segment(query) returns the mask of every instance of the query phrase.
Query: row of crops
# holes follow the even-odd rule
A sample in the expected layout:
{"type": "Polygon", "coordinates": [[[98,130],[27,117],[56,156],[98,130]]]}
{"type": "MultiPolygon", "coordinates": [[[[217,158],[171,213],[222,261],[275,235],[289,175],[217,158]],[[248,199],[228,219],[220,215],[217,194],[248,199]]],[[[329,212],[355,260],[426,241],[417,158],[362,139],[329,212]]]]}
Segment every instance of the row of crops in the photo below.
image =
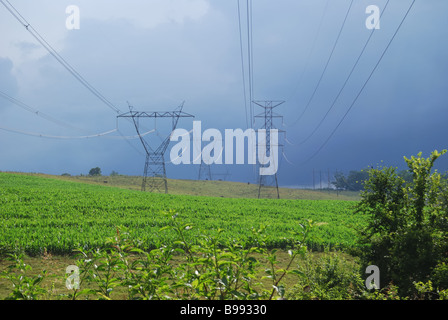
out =
{"type": "Polygon", "coordinates": [[[269,237],[268,245],[272,247],[283,247],[287,245],[290,232],[299,228],[298,224],[309,219],[327,223],[315,229],[308,245],[316,249],[340,247],[344,248],[356,246],[357,230],[365,224],[366,220],[364,216],[352,213],[355,202],[327,200],[270,200],[215,198],[145,193],[138,191],[92,185],[24,175],[5,173],[0,173],[0,248],[21,247],[29,254],[39,254],[46,250],[55,254],[69,254],[74,248],[101,246],[107,237],[115,236],[117,226],[126,226],[131,234],[149,246],[155,246],[172,240],[175,236],[167,231],[158,231],[169,222],[164,213],[172,210],[178,214],[180,219],[192,223],[195,227],[188,232],[191,239],[217,228],[224,229],[224,237],[241,238],[250,238],[252,227],[267,226],[266,233],[269,237]]]}

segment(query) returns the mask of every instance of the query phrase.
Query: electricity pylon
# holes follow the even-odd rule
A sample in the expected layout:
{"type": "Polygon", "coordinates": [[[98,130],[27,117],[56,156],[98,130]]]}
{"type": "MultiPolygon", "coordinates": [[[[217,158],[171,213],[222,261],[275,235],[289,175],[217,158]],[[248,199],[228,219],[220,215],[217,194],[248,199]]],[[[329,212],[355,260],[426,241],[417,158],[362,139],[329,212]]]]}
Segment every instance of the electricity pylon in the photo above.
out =
{"type": "MultiPolygon", "coordinates": [[[[255,116],[255,118],[260,118],[264,119],[264,124],[261,129],[266,129],[266,156],[270,157],[271,153],[271,130],[276,129],[274,125],[274,118],[282,118],[282,116],[274,113],[274,109],[284,103],[284,101],[254,101],[252,102],[264,109],[264,111],[260,114],[255,116]]],[[[277,173],[271,175],[259,175],[259,179],[258,198],[267,197],[267,198],[272,197],[280,198],[278,183],[277,173]]],[[[283,146],[278,144],[277,144],[276,147],[283,146]]],[[[279,130],[277,132],[283,132],[285,131],[279,130]]],[[[274,165],[278,167],[278,163],[274,165]]],[[[260,146],[258,143],[258,149],[260,146]]]]}
{"type": "Polygon", "coordinates": [[[202,161],[200,165],[199,172],[198,180],[207,180],[211,181],[212,179],[211,169],[211,165],[209,164],[204,163],[204,161],[202,161]]]}
{"type": "Polygon", "coordinates": [[[166,171],[164,155],[170,142],[171,133],[176,129],[179,119],[179,118],[194,117],[194,116],[182,111],[183,107],[183,102],[175,111],[153,112],[137,111],[133,111],[131,106],[129,106],[130,110],[129,112],[119,115],[118,118],[132,118],[135,128],[146,153],[146,160],[145,162],[143,178],[141,190],[146,191],[147,187],[150,192],[156,191],[161,192],[168,193],[166,171]],[[169,136],[165,138],[159,146],[154,150],[143,137],[140,132],[140,118],[172,118],[172,130],[169,136]]]}

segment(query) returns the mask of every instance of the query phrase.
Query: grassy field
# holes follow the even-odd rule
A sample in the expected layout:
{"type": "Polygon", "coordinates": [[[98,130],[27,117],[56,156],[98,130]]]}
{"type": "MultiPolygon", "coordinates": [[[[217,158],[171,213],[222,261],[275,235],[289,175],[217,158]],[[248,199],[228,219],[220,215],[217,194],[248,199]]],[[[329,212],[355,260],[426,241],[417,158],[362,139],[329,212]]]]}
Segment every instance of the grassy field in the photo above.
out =
{"type": "MultiPolygon", "coordinates": [[[[172,210],[182,221],[191,222],[194,227],[187,234],[192,242],[200,235],[220,228],[224,230],[223,237],[230,239],[250,239],[252,228],[267,225],[268,247],[286,249],[290,243],[291,232],[300,229],[299,224],[311,220],[325,223],[313,231],[313,236],[307,242],[309,248],[320,251],[326,248],[350,249],[357,246],[357,230],[366,224],[365,216],[353,214],[353,208],[357,201],[357,194],[338,194],[321,191],[281,189],[282,199],[257,199],[243,196],[256,194],[256,186],[229,182],[207,181],[169,181],[170,194],[159,194],[140,191],[140,177],[67,177],[36,174],[0,173],[0,252],[20,248],[26,252],[26,263],[33,265],[35,272],[45,269],[49,272],[49,279],[54,279],[48,290],[49,296],[54,292],[64,291],[63,275],[66,266],[74,263],[73,250],[79,247],[90,248],[103,246],[106,238],[116,235],[117,226],[124,226],[128,228],[132,236],[141,240],[149,247],[156,247],[174,240],[174,234],[169,231],[159,232],[168,222],[165,212],[172,210]]],[[[8,283],[0,280],[0,297],[8,291],[8,283]]],[[[9,263],[0,257],[0,269],[4,269],[9,263]]],[[[278,256],[286,261],[288,254],[283,249],[278,256]]]]}
{"type": "MultiPolygon", "coordinates": [[[[257,198],[258,194],[258,185],[246,183],[226,181],[220,181],[178,180],[168,179],[168,186],[169,194],[178,195],[206,196],[213,197],[238,198],[257,198]]],[[[126,176],[122,175],[110,176],[57,176],[38,173],[14,173],[17,174],[38,177],[43,177],[65,181],[72,181],[104,186],[115,187],[131,190],[141,190],[142,177],[138,176],[126,176]]],[[[345,191],[325,190],[298,189],[288,188],[280,188],[280,199],[287,199],[326,200],[345,200],[356,201],[360,199],[359,192],[345,191]]]]}

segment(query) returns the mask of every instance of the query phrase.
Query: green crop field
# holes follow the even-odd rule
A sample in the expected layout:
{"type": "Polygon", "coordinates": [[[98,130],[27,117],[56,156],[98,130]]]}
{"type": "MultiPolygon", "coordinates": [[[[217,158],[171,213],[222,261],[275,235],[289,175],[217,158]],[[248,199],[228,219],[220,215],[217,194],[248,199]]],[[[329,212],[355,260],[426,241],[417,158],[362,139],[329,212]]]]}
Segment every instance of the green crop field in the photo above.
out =
{"type": "Polygon", "coordinates": [[[281,200],[211,197],[184,195],[158,194],[120,188],[22,174],[0,173],[0,248],[21,247],[30,255],[39,254],[45,251],[55,254],[70,254],[74,248],[101,246],[106,238],[114,235],[118,226],[126,226],[132,235],[142,240],[150,247],[172,240],[173,235],[167,231],[159,232],[168,222],[164,213],[172,210],[184,221],[193,223],[194,228],[187,233],[193,241],[197,235],[219,228],[224,229],[224,237],[247,238],[251,236],[251,228],[267,225],[266,233],[269,237],[269,247],[284,248],[291,231],[299,229],[299,223],[309,220],[327,223],[314,230],[313,235],[308,244],[310,248],[321,249],[325,247],[336,248],[353,248],[357,242],[357,230],[366,223],[365,216],[353,213],[353,208],[357,201],[330,200],[280,199],[281,200]]]}

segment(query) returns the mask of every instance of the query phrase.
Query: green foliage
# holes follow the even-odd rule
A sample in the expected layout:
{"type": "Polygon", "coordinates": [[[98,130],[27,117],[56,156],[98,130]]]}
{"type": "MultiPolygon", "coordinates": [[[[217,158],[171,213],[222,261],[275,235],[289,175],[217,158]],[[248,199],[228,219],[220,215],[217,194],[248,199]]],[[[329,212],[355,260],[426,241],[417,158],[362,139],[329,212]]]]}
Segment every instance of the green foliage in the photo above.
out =
{"type": "Polygon", "coordinates": [[[432,270],[431,278],[434,284],[437,288],[441,288],[443,290],[448,290],[448,267],[447,263],[444,261],[440,263],[432,270]]]}
{"type": "Polygon", "coordinates": [[[311,254],[308,251],[303,260],[301,260],[298,269],[302,276],[298,279],[297,283],[291,291],[287,294],[288,299],[297,300],[346,300],[359,299],[365,290],[364,283],[359,272],[358,266],[356,262],[347,260],[341,253],[335,252],[328,252],[317,259],[313,259],[311,254]]]}
{"type": "Polygon", "coordinates": [[[393,282],[398,288],[400,295],[414,295],[416,290],[414,282],[427,281],[437,264],[446,261],[448,249],[447,238],[447,215],[448,211],[447,200],[448,188],[437,171],[430,173],[436,159],[447,151],[440,152],[435,151],[425,160],[420,152],[417,157],[404,158],[412,175],[412,182],[406,183],[404,179],[397,174],[394,168],[371,169],[369,173],[370,177],[366,184],[357,211],[370,216],[369,225],[362,231],[361,242],[367,248],[361,256],[364,268],[369,265],[377,265],[381,271],[382,282],[388,283],[393,282]]]}
{"type": "Polygon", "coordinates": [[[12,286],[12,293],[6,298],[9,300],[38,300],[42,296],[46,294],[47,290],[42,287],[41,282],[46,278],[46,271],[44,270],[41,274],[35,275],[28,275],[33,268],[23,262],[23,253],[16,252],[14,253],[8,254],[8,260],[14,262],[9,267],[0,274],[0,277],[8,280],[12,286]]]}
{"type": "Polygon", "coordinates": [[[366,291],[362,293],[361,299],[372,300],[409,300],[409,297],[405,296],[403,297],[399,295],[399,288],[395,285],[392,282],[385,287],[377,290],[371,291],[366,291]]]}
{"type": "MultiPolygon", "coordinates": [[[[69,294],[60,294],[56,298],[73,300],[86,299],[113,300],[118,299],[141,300],[259,300],[275,299],[311,300],[350,300],[354,299],[385,300],[406,300],[410,298],[399,294],[398,286],[391,284],[380,290],[367,291],[365,288],[357,260],[341,252],[326,252],[316,259],[304,244],[309,236],[323,224],[309,221],[305,224],[297,223],[294,231],[291,235],[288,261],[279,263],[276,250],[267,249],[269,238],[266,234],[266,227],[252,228],[252,239],[224,238],[221,228],[201,233],[199,242],[191,242],[186,235],[195,229],[192,224],[183,220],[173,210],[164,214],[168,224],[160,229],[161,233],[174,231],[176,235],[172,242],[166,244],[160,243],[156,249],[150,249],[139,239],[132,236],[125,227],[116,228],[115,236],[106,239],[105,246],[98,248],[77,248],[78,257],[76,264],[79,269],[79,285],[72,288],[69,294]]],[[[23,263],[22,254],[18,253],[10,255],[14,264],[10,266],[2,273],[2,277],[9,280],[13,285],[12,292],[7,299],[46,299],[49,293],[40,285],[46,274],[45,270],[39,275],[29,276],[28,271],[31,267],[23,263]]],[[[414,282],[412,286],[416,289],[410,299],[448,299],[448,290],[435,289],[433,282],[414,282]]],[[[446,272],[446,264],[441,264],[437,272],[442,279],[446,272]]]]}
{"type": "Polygon", "coordinates": [[[346,177],[342,172],[336,172],[334,176],[334,180],[332,183],[336,188],[340,190],[359,191],[363,189],[363,184],[369,177],[368,171],[363,170],[359,171],[351,170],[346,177]]]}
{"type": "Polygon", "coordinates": [[[411,183],[413,180],[413,175],[411,171],[409,170],[402,170],[398,172],[398,175],[407,183],[411,183]]]}
{"type": "Polygon", "coordinates": [[[333,177],[335,180],[331,182],[338,190],[346,190],[348,186],[347,179],[343,173],[341,172],[336,172],[333,177]]]}
{"type": "Polygon", "coordinates": [[[265,228],[252,229],[254,241],[248,243],[244,240],[234,239],[221,239],[222,230],[218,229],[201,235],[199,244],[194,244],[187,240],[186,233],[193,229],[192,225],[181,220],[175,212],[171,211],[166,214],[170,222],[166,227],[161,228],[161,232],[171,230],[176,232],[175,241],[151,250],[144,247],[140,241],[133,239],[125,229],[117,229],[117,236],[108,240],[108,246],[100,249],[78,249],[79,257],[77,264],[80,269],[80,288],[74,289],[68,298],[75,299],[94,297],[100,299],[113,299],[115,290],[119,288],[127,290],[129,300],[170,300],[174,299],[193,300],[201,299],[210,300],[244,300],[273,299],[277,296],[283,297],[286,291],[281,279],[287,274],[298,274],[297,270],[291,270],[291,266],[297,256],[306,252],[303,242],[313,226],[311,222],[301,227],[301,238],[294,238],[290,241],[295,244],[290,250],[290,261],[284,269],[278,268],[275,253],[265,247],[267,238],[264,232],[265,228]],[[272,289],[268,290],[261,285],[259,257],[269,260],[269,268],[264,272],[272,281],[272,289]]]}
{"type": "Polygon", "coordinates": [[[414,295],[414,299],[417,300],[436,300],[434,299],[443,300],[448,300],[448,291],[447,289],[443,290],[438,289],[436,290],[434,285],[432,281],[428,280],[427,282],[421,282],[423,281],[415,282],[414,283],[415,291],[414,295]]]}
{"type": "Polygon", "coordinates": [[[89,174],[89,176],[101,176],[101,169],[99,167],[95,167],[95,168],[90,169],[89,174]]]}
{"type": "MultiPolygon", "coordinates": [[[[368,169],[366,170],[361,170],[359,171],[353,170],[348,173],[348,175],[344,175],[344,173],[340,172],[336,172],[334,175],[332,183],[337,189],[342,190],[357,191],[361,191],[365,189],[365,182],[370,178],[369,172],[372,170],[368,169]]],[[[403,170],[399,172],[398,171],[397,176],[401,178],[406,182],[411,182],[413,178],[412,177],[412,172],[408,170],[403,170]]]]}
{"type": "Polygon", "coordinates": [[[349,248],[358,246],[356,230],[366,224],[366,216],[351,214],[356,202],[327,200],[289,200],[213,198],[205,197],[158,194],[37,177],[0,173],[0,248],[21,246],[29,256],[41,254],[45,247],[51,254],[70,254],[72,250],[81,247],[86,249],[104,246],[106,238],[114,236],[115,226],[125,226],[150,249],[157,249],[160,242],[171,243],[177,234],[172,229],[160,234],[159,229],[167,225],[163,212],[172,209],[193,223],[195,228],[186,235],[187,240],[198,243],[201,230],[223,229],[219,238],[240,238],[250,242],[253,235],[251,230],[254,224],[267,226],[266,233],[269,237],[266,247],[284,249],[290,246],[290,232],[298,228],[291,222],[298,221],[304,224],[309,219],[328,223],[315,230],[315,237],[307,239],[306,245],[314,250],[321,250],[325,247],[338,248],[349,248]]]}

